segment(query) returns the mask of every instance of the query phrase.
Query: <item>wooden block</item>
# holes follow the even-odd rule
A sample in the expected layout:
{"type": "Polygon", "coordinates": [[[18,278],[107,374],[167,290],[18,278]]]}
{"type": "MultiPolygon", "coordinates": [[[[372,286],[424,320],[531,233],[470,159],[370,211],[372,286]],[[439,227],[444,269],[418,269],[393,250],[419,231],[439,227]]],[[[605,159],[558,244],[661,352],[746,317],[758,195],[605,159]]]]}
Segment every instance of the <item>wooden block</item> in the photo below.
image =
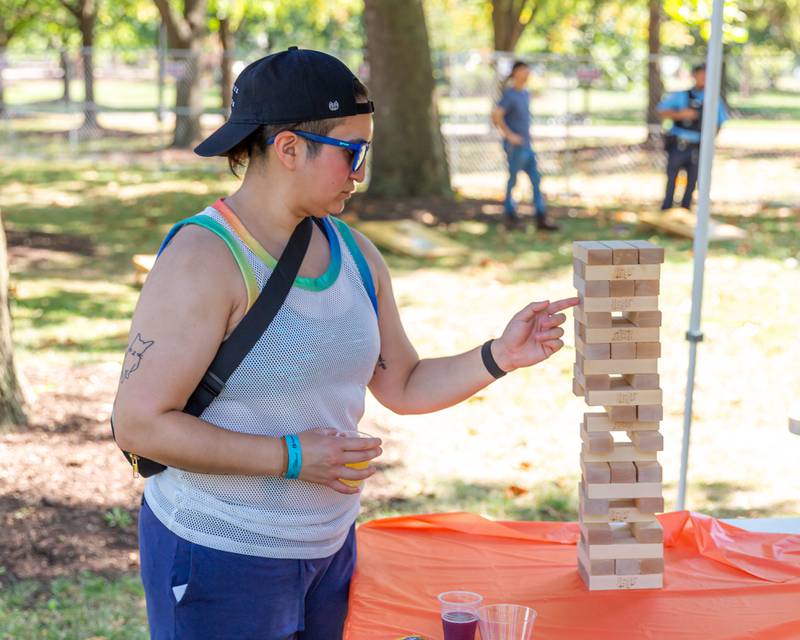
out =
{"type": "Polygon", "coordinates": [[[582,555],[585,566],[587,568],[590,575],[614,575],[615,567],[613,560],[589,560],[585,545],[579,540],[577,547],[582,548],[582,555]]]}
{"type": "MultiPolygon", "coordinates": [[[[582,522],[593,523],[598,522],[621,523],[644,522],[651,522],[657,519],[655,514],[641,511],[636,507],[636,503],[634,499],[626,499],[622,500],[607,500],[608,508],[603,514],[593,514],[585,513],[582,509],[582,504],[579,499],[579,516],[582,522]]],[[[602,502],[600,499],[595,502],[602,502]]]]}
{"type": "Polygon", "coordinates": [[[656,461],[639,461],[634,463],[636,470],[636,482],[662,482],[663,478],[663,472],[660,463],[656,461]]]}
{"type": "Polygon", "coordinates": [[[634,283],[634,296],[658,296],[660,292],[660,287],[659,280],[636,280],[634,283]]]}
{"type": "Polygon", "coordinates": [[[658,513],[664,511],[664,497],[658,498],[639,498],[635,501],[637,509],[642,512],[651,513],[658,513]]]}
{"type": "Polygon", "coordinates": [[[609,501],[600,499],[589,499],[586,495],[585,486],[583,482],[581,481],[578,486],[579,500],[579,509],[584,513],[588,515],[604,516],[609,510],[609,501]]]}
{"type": "Polygon", "coordinates": [[[646,544],[655,543],[663,543],[664,535],[663,529],[660,523],[657,520],[649,523],[634,523],[630,525],[633,535],[638,542],[646,544]]]}
{"type": "Polygon", "coordinates": [[[637,414],[637,408],[633,405],[623,406],[619,405],[617,406],[605,406],[606,412],[611,420],[615,422],[635,422],[639,421],[637,414]]]}
{"type": "Polygon", "coordinates": [[[653,452],[662,451],[664,446],[664,442],[663,435],[657,431],[642,431],[640,432],[631,432],[628,434],[632,442],[641,451],[653,452]]]}
{"type": "Polygon", "coordinates": [[[588,545],[588,556],[592,559],[626,559],[649,558],[663,558],[664,549],[662,543],[654,543],[650,544],[640,543],[633,537],[615,540],[613,544],[588,545]]]}
{"type": "Polygon", "coordinates": [[[604,462],[586,462],[582,461],[581,464],[584,482],[586,484],[597,484],[610,483],[611,479],[609,464],[604,462]]]}
{"type": "Polygon", "coordinates": [[[641,359],[655,359],[661,357],[661,344],[658,340],[653,342],[638,342],[636,345],[636,358],[641,359]]]}
{"type": "Polygon", "coordinates": [[[609,343],[602,344],[598,343],[589,345],[582,339],[576,335],[576,351],[582,355],[585,360],[608,360],[611,356],[611,347],[609,343]]]}
{"type": "Polygon", "coordinates": [[[602,453],[593,453],[589,451],[582,445],[581,453],[582,459],[586,462],[627,462],[652,461],[657,459],[657,454],[654,452],[643,452],[637,449],[633,443],[615,443],[613,448],[610,452],[602,453]]]}
{"type": "Polygon", "coordinates": [[[610,452],[614,446],[614,439],[609,432],[588,432],[582,424],[580,434],[585,447],[588,452],[594,454],[602,454],[610,452]]]}
{"type": "Polygon", "coordinates": [[[660,329],[656,327],[640,328],[634,326],[623,319],[613,320],[611,328],[585,328],[585,338],[583,338],[587,344],[600,343],[645,342],[655,342],[659,341],[660,333],[660,329]]]}
{"type": "Polygon", "coordinates": [[[604,544],[612,544],[613,540],[611,525],[604,523],[585,523],[581,525],[580,536],[585,545],[604,544]]]}
{"type": "Polygon", "coordinates": [[[574,309],[574,317],[582,324],[587,327],[596,328],[610,328],[612,325],[612,312],[586,312],[579,306],[574,309]]]}
{"type": "MultiPolygon", "coordinates": [[[[573,282],[574,286],[582,297],[590,298],[595,297],[608,297],[610,294],[610,287],[608,281],[586,281],[579,277],[577,273],[573,273],[573,282]]],[[[633,280],[629,282],[633,287],[633,280]]],[[[633,292],[628,295],[634,295],[633,292]]]]}
{"type": "Polygon", "coordinates": [[[664,250],[663,248],[644,240],[629,240],[628,243],[632,246],[637,248],[638,252],[638,260],[639,264],[659,264],[664,262],[664,250]]]}
{"type": "Polygon", "coordinates": [[[642,574],[663,574],[664,570],[664,558],[650,558],[648,559],[640,559],[641,570],[642,574]]]}
{"type": "MultiPolygon", "coordinates": [[[[625,359],[585,360],[582,355],[578,354],[582,361],[580,367],[585,375],[610,374],[620,374],[624,375],[641,374],[656,374],[658,369],[658,359],[652,359],[651,360],[625,359]]],[[[614,343],[611,347],[612,355],[614,351],[614,347],[632,347],[635,352],[635,343],[614,343]]]]}
{"type": "MultiPolygon", "coordinates": [[[[636,483],[636,470],[633,462],[611,462],[609,464],[611,475],[611,483],[636,483]]],[[[619,496],[622,497],[636,497],[634,496],[619,496]]]]}
{"type": "MultiPolygon", "coordinates": [[[[663,401],[663,394],[661,389],[647,389],[637,390],[627,385],[621,380],[611,379],[611,390],[587,390],[585,395],[587,404],[591,406],[621,406],[654,405],[663,401]]],[[[652,420],[652,418],[640,418],[640,420],[652,420]]]]}
{"type": "Polygon", "coordinates": [[[638,264],[638,249],[625,241],[619,241],[611,240],[609,241],[601,241],[604,245],[612,250],[612,264],[617,265],[623,264],[627,265],[634,264],[638,264]]]}
{"type": "Polygon", "coordinates": [[[577,546],[577,572],[587,587],[591,591],[614,590],[657,589],[663,587],[663,574],[633,575],[629,576],[607,575],[591,575],[587,567],[591,565],[584,549],[577,546]]]}
{"type": "Polygon", "coordinates": [[[588,265],[608,265],[612,264],[612,250],[603,243],[596,241],[577,241],[573,243],[573,256],[577,258],[588,265]]]}
{"type": "Polygon", "coordinates": [[[611,360],[624,360],[628,361],[637,359],[637,348],[635,342],[619,342],[611,344],[610,353],[611,360]]]}
{"type": "Polygon", "coordinates": [[[637,412],[636,419],[644,422],[659,421],[663,420],[663,407],[660,403],[656,405],[641,405],[637,407],[637,412]]]}
{"type": "Polygon", "coordinates": [[[573,378],[573,394],[577,396],[584,396],[585,392],[583,388],[577,380],[573,378]]]}
{"type": "Polygon", "coordinates": [[[641,373],[627,374],[623,374],[623,379],[627,385],[635,389],[658,389],[660,386],[660,376],[656,373],[641,373]]]}
{"type": "MultiPolygon", "coordinates": [[[[636,295],[636,289],[635,285],[636,281],[630,280],[609,280],[607,281],[586,281],[589,282],[607,282],[609,294],[606,294],[610,297],[628,297],[636,295]]],[[[644,282],[658,282],[657,280],[655,281],[641,281],[644,282]]]]}
{"type": "Polygon", "coordinates": [[[588,281],[595,280],[623,281],[630,280],[658,280],[660,277],[660,265],[654,264],[639,265],[635,264],[627,265],[612,265],[588,266],[575,258],[574,263],[575,271],[584,279],[588,281]]]}
{"type": "Polygon", "coordinates": [[[610,420],[606,413],[585,413],[583,421],[587,431],[591,432],[598,431],[625,431],[629,432],[638,431],[657,431],[659,428],[659,422],[617,422],[610,420]]]}
{"type": "Polygon", "coordinates": [[[586,264],[582,261],[577,258],[573,258],[573,270],[576,275],[581,279],[586,280],[586,264]]]}
{"type": "Polygon", "coordinates": [[[577,363],[573,367],[573,371],[575,378],[583,388],[585,391],[594,390],[611,390],[611,375],[605,374],[585,375],[577,363]]]}
{"type": "Polygon", "coordinates": [[[625,312],[624,316],[626,320],[638,327],[660,327],[662,324],[662,312],[657,310],[655,311],[633,311],[625,312]]]}
{"type": "Polygon", "coordinates": [[[615,575],[639,575],[642,573],[641,568],[642,559],[619,559],[615,561],[615,575]]]}
{"type": "Polygon", "coordinates": [[[637,311],[654,311],[659,309],[658,297],[636,296],[629,296],[625,297],[609,297],[597,298],[599,297],[586,298],[581,301],[581,305],[586,312],[599,312],[603,311],[614,312],[637,311]]]}
{"type": "Polygon", "coordinates": [[[586,484],[586,494],[588,499],[604,499],[608,500],[625,499],[635,499],[658,498],[662,496],[663,490],[663,486],[661,482],[653,483],[639,483],[635,482],[625,483],[615,483],[612,479],[612,483],[602,484],[586,484]]]}

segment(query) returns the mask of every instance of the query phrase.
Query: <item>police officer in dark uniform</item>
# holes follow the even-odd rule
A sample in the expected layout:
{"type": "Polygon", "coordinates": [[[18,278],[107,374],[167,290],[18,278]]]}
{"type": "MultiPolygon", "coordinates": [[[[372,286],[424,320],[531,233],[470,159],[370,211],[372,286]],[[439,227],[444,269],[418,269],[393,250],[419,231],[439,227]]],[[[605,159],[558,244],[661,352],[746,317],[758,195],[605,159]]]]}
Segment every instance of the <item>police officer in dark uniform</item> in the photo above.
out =
{"type": "MultiPolygon", "coordinates": [[[[661,119],[669,119],[673,121],[673,125],[665,136],[665,147],[668,155],[667,162],[667,182],[665,195],[661,210],[672,209],[677,175],[682,170],[686,171],[687,181],[686,186],[681,202],[681,207],[691,209],[693,193],[697,183],[706,69],[704,64],[697,64],[692,69],[695,86],[688,90],[669,94],[657,107],[661,119]]],[[[717,128],[730,118],[721,99],[718,107],[717,128]]]]}

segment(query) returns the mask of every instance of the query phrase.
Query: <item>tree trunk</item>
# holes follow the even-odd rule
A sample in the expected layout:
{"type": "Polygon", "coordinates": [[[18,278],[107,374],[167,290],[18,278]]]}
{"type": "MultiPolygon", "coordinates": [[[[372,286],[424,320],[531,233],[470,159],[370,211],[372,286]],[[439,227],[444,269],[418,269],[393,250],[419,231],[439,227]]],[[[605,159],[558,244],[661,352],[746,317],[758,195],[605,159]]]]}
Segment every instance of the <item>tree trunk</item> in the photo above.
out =
{"type": "Polygon", "coordinates": [[[172,146],[176,148],[190,148],[201,135],[202,93],[200,55],[202,47],[201,39],[205,32],[207,0],[183,0],[183,15],[175,15],[168,0],[154,0],[158,8],[167,31],[169,47],[181,51],[183,66],[182,72],[177,82],[175,111],[176,119],[174,135],[172,146]]]}
{"type": "Polygon", "coordinates": [[[661,8],[662,0],[649,0],[648,67],[648,102],[646,118],[647,126],[647,133],[646,144],[654,144],[658,137],[661,126],[661,120],[657,111],[657,106],[661,98],[663,87],[660,70],[660,38],[661,8]]]}
{"type": "Polygon", "coordinates": [[[71,94],[70,90],[71,76],[71,66],[67,49],[63,48],[60,51],[60,63],[63,74],[63,92],[61,101],[68,105],[71,101],[71,94]]]}
{"type": "Polygon", "coordinates": [[[492,0],[492,15],[494,46],[494,51],[513,52],[525,28],[530,22],[531,18],[525,21],[521,20],[522,13],[528,4],[528,0],[492,0]]]}
{"type": "Polygon", "coordinates": [[[3,42],[3,40],[0,36],[0,117],[5,116],[5,105],[3,75],[3,69],[7,63],[6,54],[6,50],[7,42],[3,42]]]}
{"type": "Polygon", "coordinates": [[[426,25],[421,0],[365,0],[364,16],[367,36],[367,57],[369,62],[371,91],[375,98],[375,141],[368,194],[385,197],[431,196],[452,197],[449,171],[435,98],[435,87],[426,25]]]}
{"type": "Polygon", "coordinates": [[[224,114],[226,118],[230,115],[233,80],[233,71],[232,67],[233,63],[234,36],[231,30],[229,17],[220,19],[219,34],[220,42],[222,47],[221,68],[221,84],[222,106],[224,114]]]}
{"type": "Polygon", "coordinates": [[[6,241],[2,221],[0,219],[0,427],[5,427],[11,425],[23,425],[27,422],[23,407],[23,398],[19,385],[13,358],[13,347],[11,339],[11,322],[8,299],[8,278],[6,241]]]}
{"type": "Polygon", "coordinates": [[[98,127],[94,88],[94,52],[93,48],[96,13],[92,12],[83,14],[80,23],[80,27],[82,38],[82,49],[81,53],[84,79],[84,120],[81,129],[94,129],[98,127]]]}

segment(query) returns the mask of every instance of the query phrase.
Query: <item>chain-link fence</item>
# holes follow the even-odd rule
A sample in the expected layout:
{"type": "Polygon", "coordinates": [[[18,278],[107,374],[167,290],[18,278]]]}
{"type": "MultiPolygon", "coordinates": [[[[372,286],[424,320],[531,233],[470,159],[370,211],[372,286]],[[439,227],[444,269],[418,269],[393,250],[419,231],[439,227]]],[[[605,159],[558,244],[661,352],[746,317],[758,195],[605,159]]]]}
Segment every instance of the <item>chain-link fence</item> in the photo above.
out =
{"type": "MultiPolygon", "coordinates": [[[[156,49],[127,51],[89,50],[35,54],[0,51],[0,152],[3,157],[122,156],[128,161],[156,160],[173,166],[194,161],[190,152],[173,151],[176,142],[186,147],[219,125],[226,115],[231,80],[259,52],[227,56],[221,53],[156,49]]],[[[530,64],[534,144],[548,195],[594,202],[658,201],[663,188],[664,157],[658,134],[646,125],[648,59],[603,60],[538,54],[524,59],[530,64]]],[[[787,54],[764,57],[740,56],[726,60],[726,101],[734,118],[720,132],[713,184],[714,199],[744,202],[796,202],[800,196],[797,168],[800,157],[800,64],[796,56],[787,54]]],[[[505,157],[489,115],[513,60],[509,55],[468,52],[433,56],[439,104],[454,186],[470,196],[501,197],[506,179],[505,157]]],[[[665,55],[657,61],[665,91],[685,89],[692,85],[687,61],[665,55]]],[[[353,69],[369,78],[361,52],[338,53],[353,69]]],[[[519,180],[519,197],[528,197],[529,184],[519,180]]]]}

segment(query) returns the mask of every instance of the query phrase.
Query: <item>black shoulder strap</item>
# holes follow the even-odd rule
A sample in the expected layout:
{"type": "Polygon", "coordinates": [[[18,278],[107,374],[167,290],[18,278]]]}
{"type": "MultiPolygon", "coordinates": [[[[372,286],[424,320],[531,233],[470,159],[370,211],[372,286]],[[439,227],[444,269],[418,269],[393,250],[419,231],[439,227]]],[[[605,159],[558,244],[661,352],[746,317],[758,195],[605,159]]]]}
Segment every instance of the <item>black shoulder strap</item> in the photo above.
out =
{"type": "Polygon", "coordinates": [[[310,218],[304,218],[296,228],[267,282],[253,305],[228,338],[221,345],[202,380],[190,397],[183,411],[194,416],[199,416],[220,393],[228,379],[266,330],[283,304],[291,289],[309,245],[312,232],[312,222],[310,218]]]}

